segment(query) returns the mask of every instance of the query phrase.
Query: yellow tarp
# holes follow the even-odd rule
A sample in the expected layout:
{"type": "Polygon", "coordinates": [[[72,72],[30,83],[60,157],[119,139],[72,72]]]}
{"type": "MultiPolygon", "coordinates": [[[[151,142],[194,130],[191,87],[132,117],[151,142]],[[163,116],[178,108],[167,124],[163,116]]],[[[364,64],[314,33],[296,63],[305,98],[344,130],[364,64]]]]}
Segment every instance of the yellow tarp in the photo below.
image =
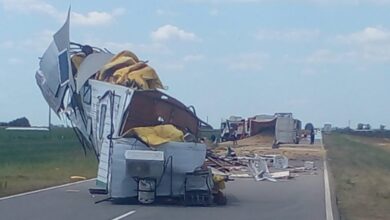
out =
{"type": "Polygon", "coordinates": [[[126,137],[135,135],[136,136],[149,145],[153,147],[166,143],[171,141],[182,142],[183,140],[184,133],[175,127],[175,126],[169,124],[167,125],[161,125],[149,127],[143,127],[133,128],[128,131],[124,136],[126,137]]]}
{"type": "Polygon", "coordinates": [[[135,54],[130,51],[126,50],[122,51],[114,56],[111,60],[112,61],[116,61],[118,58],[123,57],[131,57],[135,62],[139,62],[139,61],[138,57],[135,54]]]}
{"type": "Polygon", "coordinates": [[[98,80],[102,80],[126,86],[134,86],[139,89],[145,90],[152,89],[164,88],[155,70],[142,61],[139,61],[137,57],[132,52],[128,51],[122,51],[111,59],[100,71],[97,78],[98,80]]]}
{"type": "Polygon", "coordinates": [[[225,189],[225,177],[221,175],[215,175],[214,173],[213,177],[213,181],[215,185],[216,189],[221,190],[225,189]]]}

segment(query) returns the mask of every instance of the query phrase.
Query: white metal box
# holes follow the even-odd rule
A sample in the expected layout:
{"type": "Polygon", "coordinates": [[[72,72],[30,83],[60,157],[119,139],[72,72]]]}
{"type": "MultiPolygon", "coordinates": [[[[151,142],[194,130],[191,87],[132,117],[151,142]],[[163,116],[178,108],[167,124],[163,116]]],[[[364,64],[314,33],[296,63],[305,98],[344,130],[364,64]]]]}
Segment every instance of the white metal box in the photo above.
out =
{"type": "Polygon", "coordinates": [[[160,151],[142,150],[125,150],[126,168],[128,173],[133,177],[144,178],[148,177],[149,178],[157,178],[161,176],[164,169],[164,152],[160,151]]]}

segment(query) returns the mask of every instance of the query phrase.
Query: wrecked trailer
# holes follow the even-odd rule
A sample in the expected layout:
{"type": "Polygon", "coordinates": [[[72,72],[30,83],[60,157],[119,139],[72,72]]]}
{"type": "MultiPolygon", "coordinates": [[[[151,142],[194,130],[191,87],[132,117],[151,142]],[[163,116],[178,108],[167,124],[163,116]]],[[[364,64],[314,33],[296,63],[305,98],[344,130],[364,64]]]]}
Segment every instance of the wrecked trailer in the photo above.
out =
{"type": "Polygon", "coordinates": [[[275,144],[288,144],[292,143],[295,144],[299,144],[300,139],[301,121],[293,118],[293,117],[292,113],[276,113],[275,115],[277,118],[275,128],[275,144]]]}
{"type": "Polygon", "coordinates": [[[226,201],[215,180],[221,181],[221,177],[213,174],[205,164],[206,152],[206,145],[199,142],[199,127],[211,127],[196,116],[195,112],[174,98],[162,92],[164,88],[156,72],[146,62],[139,60],[135,54],[129,51],[123,51],[115,55],[108,50],[70,42],[69,37],[69,27],[70,21],[68,12],[68,17],[64,25],[53,37],[53,41],[40,59],[39,68],[36,74],[37,83],[44,97],[51,109],[59,115],[65,115],[71,123],[85,150],[89,149],[94,151],[99,162],[96,181],[96,188],[90,189],[90,193],[107,195],[109,199],[115,200],[129,198],[136,198],[141,203],[148,204],[165,197],[177,199],[183,201],[189,205],[208,205],[215,201],[226,201]]]}
{"type": "Polygon", "coordinates": [[[277,118],[273,115],[256,115],[256,116],[249,118],[248,119],[249,132],[249,136],[253,136],[257,134],[266,134],[275,135],[275,130],[277,118]]]}

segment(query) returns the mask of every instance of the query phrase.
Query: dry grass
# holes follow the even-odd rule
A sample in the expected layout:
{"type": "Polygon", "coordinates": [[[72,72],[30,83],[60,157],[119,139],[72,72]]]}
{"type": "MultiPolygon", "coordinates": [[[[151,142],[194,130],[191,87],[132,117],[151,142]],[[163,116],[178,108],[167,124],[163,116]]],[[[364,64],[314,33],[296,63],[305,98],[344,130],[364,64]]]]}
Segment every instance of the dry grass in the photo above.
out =
{"type": "Polygon", "coordinates": [[[381,220],[390,219],[390,152],[378,146],[377,143],[381,143],[386,140],[380,140],[376,138],[359,137],[347,135],[335,134],[325,136],[325,145],[328,151],[328,155],[330,167],[335,180],[336,189],[336,193],[341,219],[371,220],[381,220]]]}
{"type": "Polygon", "coordinates": [[[389,152],[390,152],[390,138],[384,138],[372,137],[358,136],[354,136],[350,135],[345,137],[349,139],[350,140],[352,140],[360,142],[366,144],[381,148],[389,152]]]}

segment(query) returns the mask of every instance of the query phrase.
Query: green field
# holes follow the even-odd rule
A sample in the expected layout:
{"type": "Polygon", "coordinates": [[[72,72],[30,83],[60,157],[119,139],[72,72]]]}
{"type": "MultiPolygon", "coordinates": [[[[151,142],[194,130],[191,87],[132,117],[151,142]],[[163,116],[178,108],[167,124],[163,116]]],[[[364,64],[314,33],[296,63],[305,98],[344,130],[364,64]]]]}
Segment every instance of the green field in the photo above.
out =
{"type": "Polygon", "coordinates": [[[337,204],[339,211],[342,220],[371,220],[369,219],[381,220],[390,219],[390,141],[386,138],[372,138],[341,134],[324,135],[324,141],[327,152],[331,172],[334,178],[336,192],[337,204]]]}
{"type": "Polygon", "coordinates": [[[0,128],[0,197],[3,196],[41,188],[74,181],[75,180],[69,178],[74,175],[83,176],[87,178],[96,177],[97,167],[97,160],[92,151],[88,151],[86,156],[76,136],[71,128],[55,128],[50,131],[10,131],[0,128]]]}

